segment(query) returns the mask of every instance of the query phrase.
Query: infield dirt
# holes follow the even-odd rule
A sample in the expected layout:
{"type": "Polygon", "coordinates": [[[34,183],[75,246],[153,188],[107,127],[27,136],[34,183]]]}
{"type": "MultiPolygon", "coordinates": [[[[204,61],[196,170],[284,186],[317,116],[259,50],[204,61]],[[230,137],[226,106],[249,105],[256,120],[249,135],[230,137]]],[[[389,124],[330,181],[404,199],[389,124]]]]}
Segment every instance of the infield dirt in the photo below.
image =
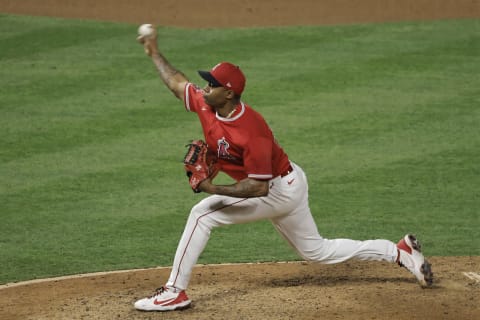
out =
{"type": "Polygon", "coordinates": [[[435,257],[430,259],[434,266],[435,283],[432,288],[422,289],[408,271],[393,264],[374,262],[350,262],[334,265],[309,264],[302,262],[196,266],[188,293],[193,302],[189,309],[166,313],[146,313],[133,310],[134,301],[149,295],[168,278],[170,268],[160,268],[68,277],[4,286],[0,289],[0,314],[3,319],[305,319],[468,319],[480,319],[480,282],[465,275],[479,275],[480,257],[435,257]]]}
{"type": "MultiPolygon", "coordinates": [[[[431,257],[436,284],[430,289],[421,289],[413,277],[405,269],[386,263],[364,262],[349,262],[336,265],[307,264],[302,262],[196,266],[188,293],[193,302],[192,307],[183,311],[167,313],[144,313],[133,310],[133,302],[150,294],[168,278],[170,268],[137,270],[40,280],[0,286],[0,319],[9,319],[424,319],[480,319],[480,273],[480,257],[431,257]]],[[[98,19],[139,23],[147,22],[185,27],[233,27],[347,23],[471,17],[480,17],[480,1],[416,0],[394,1],[378,0],[350,1],[277,0],[270,6],[261,1],[212,0],[209,6],[219,10],[212,10],[192,0],[162,2],[162,9],[152,0],[127,1],[123,0],[69,1],[52,0],[38,1],[14,1],[0,0],[0,11],[9,13],[98,19]],[[234,2],[239,8],[231,7],[234,2]]]]}

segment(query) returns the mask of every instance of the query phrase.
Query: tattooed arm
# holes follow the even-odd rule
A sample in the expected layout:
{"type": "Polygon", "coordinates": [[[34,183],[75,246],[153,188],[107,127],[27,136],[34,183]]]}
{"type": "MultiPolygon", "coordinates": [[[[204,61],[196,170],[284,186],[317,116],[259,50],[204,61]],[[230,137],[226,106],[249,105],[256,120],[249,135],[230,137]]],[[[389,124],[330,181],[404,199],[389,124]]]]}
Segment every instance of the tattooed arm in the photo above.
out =
{"type": "Polygon", "coordinates": [[[172,66],[159,50],[158,47],[156,34],[155,37],[139,37],[138,41],[144,45],[145,51],[151,58],[156,67],[157,70],[160,77],[165,84],[173,93],[178,99],[183,100],[184,98],[184,94],[185,86],[189,79],[181,72],[172,66]]]}
{"type": "Polygon", "coordinates": [[[212,184],[210,179],[206,179],[199,185],[199,189],[204,192],[212,194],[224,195],[234,197],[243,198],[260,197],[268,195],[269,190],[269,186],[268,181],[258,180],[247,178],[231,185],[216,185],[212,184]]]}

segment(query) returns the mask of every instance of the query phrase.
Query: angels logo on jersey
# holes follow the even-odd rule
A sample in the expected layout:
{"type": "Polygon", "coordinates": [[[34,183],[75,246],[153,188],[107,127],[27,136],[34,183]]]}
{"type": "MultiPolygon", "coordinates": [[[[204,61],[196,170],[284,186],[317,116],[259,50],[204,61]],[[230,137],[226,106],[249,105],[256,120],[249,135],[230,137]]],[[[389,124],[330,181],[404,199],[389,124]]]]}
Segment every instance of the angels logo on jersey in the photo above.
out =
{"type": "Polygon", "coordinates": [[[230,144],[226,141],[225,137],[223,137],[217,141],[218,149],[217,148],[218,158],[223,159],[232,160],[236,160],[236,158],[229,153],[228,150],[230,146],[230,144]]]}

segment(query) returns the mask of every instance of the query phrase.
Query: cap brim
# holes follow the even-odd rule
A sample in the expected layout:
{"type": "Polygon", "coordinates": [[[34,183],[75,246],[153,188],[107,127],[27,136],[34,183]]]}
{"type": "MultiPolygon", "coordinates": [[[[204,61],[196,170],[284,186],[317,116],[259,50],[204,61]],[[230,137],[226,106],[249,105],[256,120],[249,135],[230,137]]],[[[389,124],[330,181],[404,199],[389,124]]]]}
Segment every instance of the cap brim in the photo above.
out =
{"type": "Polygon", "coordinates": [[[209,71],[198,71],[199,74],[203,79],[217,87],[222,87],[223,85],[214,78],[209,71]]]}

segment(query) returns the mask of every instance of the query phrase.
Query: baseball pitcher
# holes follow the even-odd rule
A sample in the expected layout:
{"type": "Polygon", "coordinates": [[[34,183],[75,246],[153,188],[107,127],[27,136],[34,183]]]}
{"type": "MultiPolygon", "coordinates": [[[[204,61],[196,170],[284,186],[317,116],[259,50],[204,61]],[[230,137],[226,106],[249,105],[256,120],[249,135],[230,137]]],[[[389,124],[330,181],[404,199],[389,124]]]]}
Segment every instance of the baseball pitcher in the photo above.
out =
{"type": "Polygon", "coordinates": [[[328,264],[338,263],[351,259],[385,261],[398,264],[408,269],[418,280],[422,286],[432,285],[433,276],[430,265],[422,254],[419,241],[409,233],[396,244],[388,240],[375,240],[359,241],[347,239],[325,239],[319,233],[309,208],[307,178],[301,167],[292,161],[275,139],[271,130],[262,116],[241,99],[246,83],[246,77],[237,65],[227,62],[221,62],[208,71],[199,71],[200,76],[207,82],[202,88],[190,82],[184,74],[172,66],[158,49],[156,33],[146,36],[141,34],[138,39],[153,62],[161,79],[169,90],[183,103],[185,110],[196,114],[203,129],[203,139],[191,141],[185,156],[184,165],[192,191],[210,194],[192,208],[182,236],[178,245],[169,279],[149,297],[137,301],[134,305],[136,309],[146,311],[169,311],[188,307],[191,302],[186,292],[193,268],[206,245],[212,229],[219,226],[244,223],[267,219],[304,260],[328,264]],[[219,170],[234,178],[235,183],[228,185],[216,185],[213,180],[219,170]]]}

